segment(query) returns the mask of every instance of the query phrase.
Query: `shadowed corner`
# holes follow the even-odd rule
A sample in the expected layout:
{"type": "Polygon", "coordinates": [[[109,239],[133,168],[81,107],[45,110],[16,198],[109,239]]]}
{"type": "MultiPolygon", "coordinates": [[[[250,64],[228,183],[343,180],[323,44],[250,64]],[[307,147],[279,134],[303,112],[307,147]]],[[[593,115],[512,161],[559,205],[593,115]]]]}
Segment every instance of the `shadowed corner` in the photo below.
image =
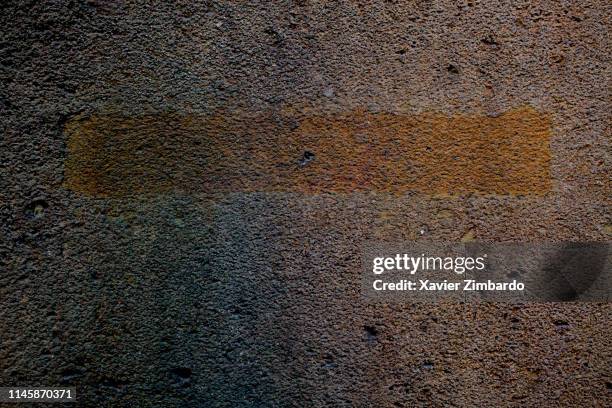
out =
{"type": "MultiPolygon", "coordinates": [[[[610,247],[609,243],[601,242],[593,242],[587,243],[572,242],[563,244],[559,250],[550,258],[542,269],[541,279],[543,284],[551,289],[543,293],[545,301],[559,301],[564,302],[589,299],[589,295],[593,285],[602,274],[606,274],[604,283],[609,283],[611,271],[606,270],[610,247]]],[[[597,293],[601,288],[593,288],[597,293]]]]}

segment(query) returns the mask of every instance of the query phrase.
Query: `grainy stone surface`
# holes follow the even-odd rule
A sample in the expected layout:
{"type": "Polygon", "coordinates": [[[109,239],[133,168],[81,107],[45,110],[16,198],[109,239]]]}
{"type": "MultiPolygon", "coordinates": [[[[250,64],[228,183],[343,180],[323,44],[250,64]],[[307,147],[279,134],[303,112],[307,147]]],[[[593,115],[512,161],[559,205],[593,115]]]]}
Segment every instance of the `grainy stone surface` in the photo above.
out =
{"type": "Polygon", "coordinates": [[[605,1],[480,2],[420,1],[398,2],[124,2],[94,1],[4,2],[0,7],[0,110],[2,130],[0,145],[0,384],[5,385],[76,385],[82,407],[516,406],[611,406],[612,352],[609,304],[368,304],[359,293],[360,255],[366,240],[607,241],[611,234],[610,199],[610,5],[605,1]],[[516,142],[496,154],[484,142],[480,156],[470,147],[465,156],[438,150],[450,139],[471,147],[495,133],[516,142]],[[408,129],[413,129],[417,148],[431,145],[432,151],[412,157],[414,170],[433,179],[429,185],[393,166],[399,152],[411,152],[408,129]],[[449,167],[426,158],[435,153],[457,161],[449,167]],[[509,168],[526,179],[498,175],[509,168]],[[354,132],[367,124],[374,130],[354,132]]]}

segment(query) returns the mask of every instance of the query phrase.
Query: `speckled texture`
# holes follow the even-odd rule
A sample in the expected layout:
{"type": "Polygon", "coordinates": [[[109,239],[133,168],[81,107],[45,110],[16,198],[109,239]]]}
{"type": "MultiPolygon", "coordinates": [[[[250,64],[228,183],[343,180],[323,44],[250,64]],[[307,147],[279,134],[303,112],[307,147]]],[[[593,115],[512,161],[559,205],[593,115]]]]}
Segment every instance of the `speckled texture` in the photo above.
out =
{"type": "MultiPolygon", "coordinates": [[[[0,233],[0,384],[5,385],[76,385],[82,406],[92,407],[557,406],[610,406],[612,390],[610,304],[370,304],[359,294],[360,254],[366,240],[608,241],[611,233],[610,132],[610,6],[607,1],[477,2],[190,2],[91,1],[2,2],[0,52],[0,233]],[[356,169],[342,158],[365,160],[346,139],[332,139],[338,127],[355,125],[354,114],[376,121],[378,131],[362,136],[364,143],[386,140],[385,124],[398,118],[477,118],[493,124],[520,108],[540,114],[547,147],[531,158],[518,154],[518,164],[544,159],[524,189],[488,189],[486,195],[473,188],[377,188],[355,170],[355,190],[336,175],[356,169]],[[157,171],[167,163],[170,175],[161,189],[144,176],[143,188],[120,172],[98,181],[109,195],[71,185],[71,159],[87,159],[70,149],[71,126],[94,118],[156,118],[152,130],[125,132],[161,147],[167,135],[182,136],[169,157],[139,157],[126,147],[128,161],[157,171]],[[188,130],[220,115],[235,121],[249,141],[237,152],[229,147],[213,151],[218,172],[208,187],[184,163],[208,150],[184,142],[199,137],[188,130]],[[256,162],[241,153],[250,146],[263,147],[265,140],[283,140],[278,129],[289,129],[288,141],[307,137],[314,147],[288,145],[283,154],[297,174],[325,169],[331,180],[289,179],[270,157],[256,162]],[[163,118],[200,118],[175,133],[175,122],[163,118]],[[340,143],[345,150],[316,151],[340,143]],[[242,168],[241,180],[256,180],[247,186],[235,182],[242,168]],[[304,130],[322,127],[320,138],[304,130]],[[225,155],[245,161],[241,167],[225,155]],[[177,173],[188,182],[175,183],[177,173]]],[[[87,166],[90,181],[109,172],[87,166]]],[[[493,155],[489,150],[475,161],[484,167],[493,155]]],[[[470,168],[460,157],[458,168],[470,168]]]]}

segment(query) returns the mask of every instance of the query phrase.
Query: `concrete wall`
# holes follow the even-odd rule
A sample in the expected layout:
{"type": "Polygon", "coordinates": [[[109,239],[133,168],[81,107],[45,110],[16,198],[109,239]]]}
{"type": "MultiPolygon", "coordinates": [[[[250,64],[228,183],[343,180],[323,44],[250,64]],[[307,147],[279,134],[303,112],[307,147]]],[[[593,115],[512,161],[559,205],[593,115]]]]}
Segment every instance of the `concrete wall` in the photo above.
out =
{"type": "Polygon", "coordinates": [[[359,294],[360,258],[365,241],[605,241],[610,239],[610,5],[605,1],[567,1],[247,2],[243,1],[154,3],[91,0],[5,3],[0,8],[2,38],[0,44],[0,106],[2,130],[0,141],[0,385],[76,385],[82,407],[213,407],[610,406],[612,386],[610,304],[569,303],[511,305],[495,303],[371,304],[359,294]]]}

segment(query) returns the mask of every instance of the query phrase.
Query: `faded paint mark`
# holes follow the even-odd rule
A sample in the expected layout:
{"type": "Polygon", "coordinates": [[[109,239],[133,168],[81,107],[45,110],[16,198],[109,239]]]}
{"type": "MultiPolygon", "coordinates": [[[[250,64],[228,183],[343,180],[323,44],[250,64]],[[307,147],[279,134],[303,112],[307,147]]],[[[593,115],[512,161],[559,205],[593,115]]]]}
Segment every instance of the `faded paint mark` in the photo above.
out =
{"type": "Polygon", "coordinates": [[[549,118],[530,107],[522,107],[495,117],[467,115],[446,116],[435,112],[416,115],[375,114],[357,111],[335,116],[315,116],[303,118],[298,124],[292,119],[269,115],[227,115],[193,116],[169,114],[128,117],[113,115],[76,118],[65,125],[69,154],[65,165],[65,187],[92,197],[117,197],[173,191],[188,192],[282,191],[307,193],[372,191],[398,193],[417,191],[429,194],[543,194],[551,190],[550,155],[549,145],[551,126],[549,118]]]}

